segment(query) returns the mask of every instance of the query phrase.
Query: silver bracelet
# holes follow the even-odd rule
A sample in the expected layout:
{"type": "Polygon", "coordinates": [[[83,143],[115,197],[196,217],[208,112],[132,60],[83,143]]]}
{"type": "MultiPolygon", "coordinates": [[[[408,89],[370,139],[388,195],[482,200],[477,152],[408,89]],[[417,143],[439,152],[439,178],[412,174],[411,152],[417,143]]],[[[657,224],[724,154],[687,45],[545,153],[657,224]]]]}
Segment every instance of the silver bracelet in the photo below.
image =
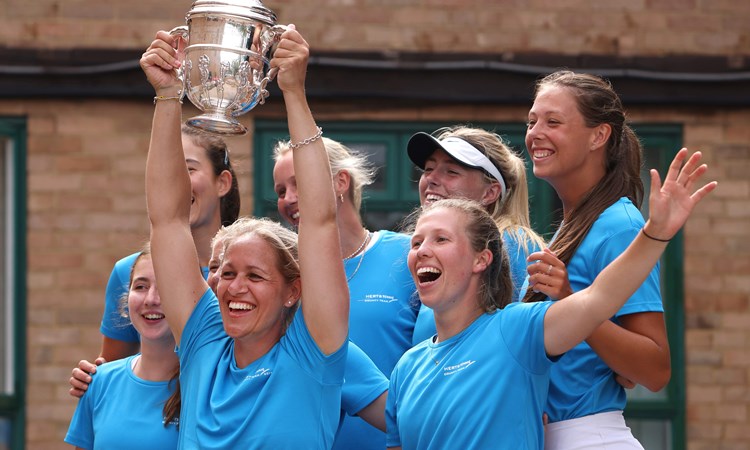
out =
{"type": "Polygon", "coordinates": [[[289,146],[293,151],[294,150],[307,145],[321,138],[323,131],[321,127],[316,127],[318,131],[316,134],[301,141],[296,143],[292,143],[291,140],[289,146]]]}
{"type": "Polygon", "coordinates": [[[172,100],[176,100],[181,104],[183,104],[183,101],[182,96],[178,94],[177,96],[155,96],[153,101],[155,105],[158,101],[172,100]]]}

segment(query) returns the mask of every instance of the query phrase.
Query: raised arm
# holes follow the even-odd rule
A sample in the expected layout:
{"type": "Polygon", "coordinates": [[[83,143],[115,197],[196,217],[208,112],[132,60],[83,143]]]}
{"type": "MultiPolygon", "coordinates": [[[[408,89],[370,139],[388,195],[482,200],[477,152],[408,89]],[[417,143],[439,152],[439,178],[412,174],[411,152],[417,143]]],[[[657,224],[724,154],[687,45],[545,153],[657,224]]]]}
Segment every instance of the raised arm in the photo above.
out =
{"type": "MultiPolygon", "coordinates": [[[[614,372],[630,381],[644,386],[652,391],[658,391],[667,384],[671,376],[670,352],[663,312],[643,312],[620,316],[617,324],[607,319],[585,340],[591,348],[614,372]]],[[[557,258],[555,254],[548,249],[529,255],[528,260],[534,262],[528,266],[530,287],[538,292],[542,292],[552,299],[558,300],[567,297],[572,293],[565,264],[557,258]]]]}
{"type": "Polygon", "coordinates": [[[293,159],[299,195],[300,220],[298,229],[299,243],[299,257],[302,282],[302,297],[301,306],[307,327],[320,349],[326,354],[331,354],[342,346],[348,336],[349,296],[341,255],[338,229],[336,219],[336,207],[329,161],[317,127],[308,105],[304,88],[305,75],[309,53],[309,45],[291,24],[289,30],[284,33],[271,63],[272,68],[278,67],[278,84],[283,93],[287,112],[290,137],[293,147],[293,159]]]}
{"type": "Polygon", "coordinates": [[[196,303],[207,288],[201,272],[196,251],[189,224],[189,216],[191,204],[191,187],[181,141],[181,104],[176,100],[181,86],[175,72],[180,63],[176,58],[175,38],[160,30],[155,39],[141,58],[140,64],[157,96],[146,168],[146,192],[148,213],[151,224],[151,249],[155,275],[158,280],[162,306],[177,343],[179,343],[182,331],[196,303]]]}
{"type": "Polygon", "coordinates": [[[703,197],[715,189],[717,182],[711,182],[692,193],[696,181],[708,168],[700,163],[701,154],[697,152],[692,155],[685,165],[681,167],[687,156],[687,149],[681,149],[671,164],[663,185],[656,170],[651,170],[651,193],[649,199],[650,216],[643,229],[627,249],[598,275],[592,285],[553,304],[549,309],[544,320],[544,331],[545,349],[549,355],[560,355],[587,338],[600,324],[614,315],[643,282],[665,249],[668,240],[672,238],[684,224],[695,206],[703,197]]]}

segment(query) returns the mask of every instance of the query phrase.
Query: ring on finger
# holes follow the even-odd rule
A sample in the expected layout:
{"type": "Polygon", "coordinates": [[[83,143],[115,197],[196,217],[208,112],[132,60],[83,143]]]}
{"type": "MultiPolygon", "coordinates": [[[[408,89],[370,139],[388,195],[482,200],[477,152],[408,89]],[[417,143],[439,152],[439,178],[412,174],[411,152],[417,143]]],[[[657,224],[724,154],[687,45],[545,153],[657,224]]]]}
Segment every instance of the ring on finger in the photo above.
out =
{"type": "Polygon", "coordinates": [[[550,263],[546,272],[547,275],[550,275],[551,272],[553,267],[550,263]]]}

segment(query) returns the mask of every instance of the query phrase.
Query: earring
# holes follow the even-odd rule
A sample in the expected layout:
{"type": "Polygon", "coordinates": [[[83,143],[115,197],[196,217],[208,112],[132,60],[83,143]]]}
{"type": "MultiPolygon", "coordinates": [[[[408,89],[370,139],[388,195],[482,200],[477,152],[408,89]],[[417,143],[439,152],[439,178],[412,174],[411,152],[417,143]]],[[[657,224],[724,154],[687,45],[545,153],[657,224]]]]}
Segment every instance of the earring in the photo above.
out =
{"type": "Polygon", "coordinates": [[[344,199],[343,194],[339,194],[339,198],[342,204],[344,203],[344,199]]]}

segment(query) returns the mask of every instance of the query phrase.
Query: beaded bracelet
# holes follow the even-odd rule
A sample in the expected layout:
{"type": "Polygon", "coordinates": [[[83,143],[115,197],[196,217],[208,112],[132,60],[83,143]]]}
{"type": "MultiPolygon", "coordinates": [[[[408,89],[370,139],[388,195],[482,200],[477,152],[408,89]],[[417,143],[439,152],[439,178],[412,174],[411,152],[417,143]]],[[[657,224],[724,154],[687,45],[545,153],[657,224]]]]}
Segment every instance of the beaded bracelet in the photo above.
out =
{"type": "Polygon", "coordinates": [[[323,132],[321,127],[316,127],[318,131],[316,134],[297,143],[291,143],[290,141],[289,147],[294,150],[307,145],[321,138],[323,132]]]}
{"type": "Polygon", "coordinates": [[[671,241],[671,239],[662,239],[654,237],[650,235],[645,231],[645,227],[644,226],[641,230],[644,236],[652,240],[660,242],[667,243],[671,241]]]}
{"type": "Polygon", "coordinates": [[[183,104],[183,100],[181,95],[176,95],[178,96],[155,96],[154,99],[154,103],[155,105],[158,101],[167,100],[178,100],[180,104],[183,104]]]}

